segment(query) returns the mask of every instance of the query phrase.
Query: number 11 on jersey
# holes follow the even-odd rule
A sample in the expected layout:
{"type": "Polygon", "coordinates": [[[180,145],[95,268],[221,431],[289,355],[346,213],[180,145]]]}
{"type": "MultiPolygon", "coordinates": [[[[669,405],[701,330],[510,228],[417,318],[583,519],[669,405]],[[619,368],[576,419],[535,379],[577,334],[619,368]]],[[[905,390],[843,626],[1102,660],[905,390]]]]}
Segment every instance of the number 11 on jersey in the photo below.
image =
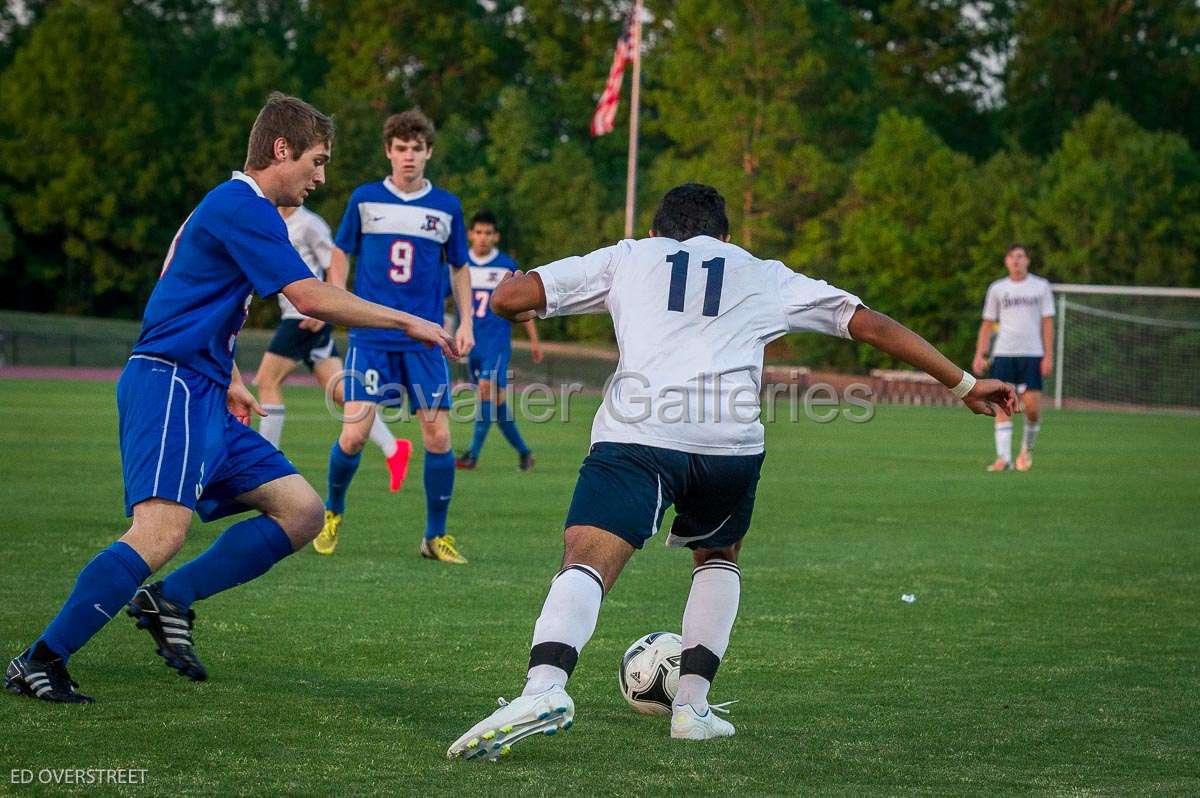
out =
{"type": "MultiPolygon", "coordinates": [[[[672,266],[667,310],[677,312],[684,312],[684,306],[690,253],[683,249],[665,259],[672,266]]],[[[725,260],[722,256],[702,262],[701,267],[707,271],[707,278],[702,312],[703,316],[714,317],[718,315],[722,288],[725,260]]]]}

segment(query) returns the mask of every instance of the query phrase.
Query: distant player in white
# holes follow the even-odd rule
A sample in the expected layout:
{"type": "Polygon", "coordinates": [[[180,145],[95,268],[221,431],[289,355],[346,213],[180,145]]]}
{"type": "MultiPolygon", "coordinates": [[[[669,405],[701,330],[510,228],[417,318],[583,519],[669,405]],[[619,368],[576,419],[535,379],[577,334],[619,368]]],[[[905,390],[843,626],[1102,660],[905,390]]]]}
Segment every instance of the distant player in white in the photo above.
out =
{"type": "Polygon", "coordinates": [[[1012,412],[1016,400],[1012,387],[997,380],[975,380],[915,333],[829,284],[794,272],[779,261],[764,261],[730,243],[723,197],[711,187],[688,183],[669,191],[656,211],[649,239],[623,241],[582,257],[568,258],[505,280],[493,293],[492,310],[510,319],[604,312],[612,314],[621,357],[593,425],[591,449],[583,464],[565,525],[565,554],[535,626],[524,693],[470,729],[448,749],[449,757],[491,760],[528,735],[554,733],[573,724],[574,703],[564,689],[580,652],[594,631],[601,602],[633,552],[657,532],[665,511],[674,503],[677,513],[666,544],[693,549],[693,579],[682,622],[681,676],[671,723],[671,737],[700,740],[732,735],[735,727],[712,712],[707,693],[729,641],[740,597],[739,548],[749,526],[764,449],[764,429],[758,418],[764,347],[787,332],[817,332],[866,342],[933,375],[977,413],[1012,412]]]}
{"type": "MultiPolygon", "coordinates": [[[[1010,247],[1005,256],[1005,265],[1010,276],[994,281],[987,290],[973,365],[974,372],[982,376],[988,369],[987,353],[994,329],[999,327],[992,348],[990,376],[1016,385],[1025,417],[1021,448],[1015,464],[1018,471],[1028,471],[1032,465],[1032,452],[1040,427],[1040,399],[1044,378],[1049,376],[1053,368],[1052,353],[1054,305],[1051,285],[1047,280],[1029,273],[1030,258],[1025,247],[1018,244],[1010,247]]],[[[1011,449],[1014,425],[1009,414],[1001,412],[996,415],[994,431],[997,458],[987,471],[1006,471],[1013,467],[1011,449]]]]}
{"type": "MultiPolygon", "coordinates": [[[[255,376],[260,402],[268,415],[260,421],[260,434],[279,449],[286,412],[282,389],[284,380],[301,362],[310,369],[323,391],[332,391],[332,397],[339,406],[343,404],[343,381],[333,379],[343,372],[343,364],[332,336],[332,327],[321,320],[306,317],[280,292],[278,300],[281,311],[281,322],[264,355],[255,376]]],[[[303,206],[278,208],[286,224],[289,239],[315,277],[324,281],[330,265],[333,243],[330,228],[319,215],[303,206]]],[[[411,450],[411,442],[396,440],[383,420],[377,414],[369,436],[382,450],[389,468],[391,489],[397,491],[403,483],[411,450]]],[[[340,273],[330,270],[329,282],[344,290],[347,279],[344,268],[340,273]]]]}

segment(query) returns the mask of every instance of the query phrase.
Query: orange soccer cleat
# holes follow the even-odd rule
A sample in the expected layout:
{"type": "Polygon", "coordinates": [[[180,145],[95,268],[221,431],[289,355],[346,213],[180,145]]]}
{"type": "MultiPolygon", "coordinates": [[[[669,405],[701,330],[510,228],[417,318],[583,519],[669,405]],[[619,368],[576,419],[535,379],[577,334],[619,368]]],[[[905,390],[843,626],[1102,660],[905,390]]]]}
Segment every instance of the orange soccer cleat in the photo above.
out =
{"type": "Polygon", "coordinates": [[[1017,471],[1024,472],[1030,470],[1032,466],[1032,456],[1030,452],[1026,450],[1022,450],[1019,454],[1016,460],[1015,467],[1017,471]]]}
{"type": "Polygon", "coordinates": [[[1007,471],[1012,469],[1012,464],[1006,460],[998,458],[995,462],[989,465],[986,470],[989,472],[1000,472],[1007,471]]]}

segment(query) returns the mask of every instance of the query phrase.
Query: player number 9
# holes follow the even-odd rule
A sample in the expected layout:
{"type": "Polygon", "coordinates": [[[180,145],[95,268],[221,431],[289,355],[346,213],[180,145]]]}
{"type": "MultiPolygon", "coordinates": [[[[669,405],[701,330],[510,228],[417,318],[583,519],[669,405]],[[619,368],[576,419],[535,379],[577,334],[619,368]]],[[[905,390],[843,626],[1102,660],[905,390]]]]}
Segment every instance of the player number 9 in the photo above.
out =
{"type": "Polygon", "coordinates": [[[407,241],[399,239],[392,243],[390,250],[390,259],[392,266],[389,270],[389,277],[393,282],[402,284],[411,281],[413,274],[412,266],[413,260],[413,245],[407,241]]]}
{"type": "Polygon", "coordinates": [[[373,396],[377,395],[379,390],[379,372],[374,369],[369,369],[364,372],[362,382],[363,380],[364,390],[368,395],[373,396]]]}

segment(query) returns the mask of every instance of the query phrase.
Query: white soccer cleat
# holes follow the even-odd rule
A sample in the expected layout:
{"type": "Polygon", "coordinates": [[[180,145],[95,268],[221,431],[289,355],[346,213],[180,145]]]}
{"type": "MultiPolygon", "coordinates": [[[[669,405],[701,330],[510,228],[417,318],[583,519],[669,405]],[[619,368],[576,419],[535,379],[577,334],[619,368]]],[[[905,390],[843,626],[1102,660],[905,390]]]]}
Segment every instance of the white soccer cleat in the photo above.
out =
{"type": "Polygon", "coordinates": [[[573,726],[574,702],[562,687],[555,687],[541,693],[519,697],[510,702],[500,699],[500,708],[474,726],[451,745],[447,752],[447,757],[491,762],[509,753],[512,745],[530,736],[540,734],[549,736],[573,726]]]}
{"type": "Polygon", "coordinates": [[[734,736],[736,728],[729,722],[718,716],[714,710],[725,711],[725,705],[710,705],[704,714],[698,714],[690,704],[673,706],[671,726],[671,735],[672,739],[703,740],[734,736]]]}

